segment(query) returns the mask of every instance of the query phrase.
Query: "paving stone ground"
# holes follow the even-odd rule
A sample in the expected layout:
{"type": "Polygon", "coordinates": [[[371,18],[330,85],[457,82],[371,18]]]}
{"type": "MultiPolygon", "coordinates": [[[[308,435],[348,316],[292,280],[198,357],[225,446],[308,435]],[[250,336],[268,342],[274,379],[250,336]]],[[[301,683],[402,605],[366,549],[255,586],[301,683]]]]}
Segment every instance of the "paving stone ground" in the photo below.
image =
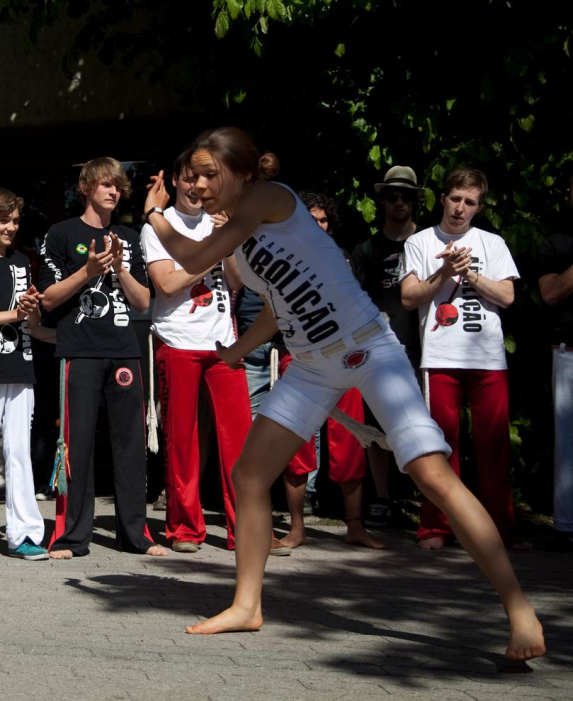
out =
{"type": "MultiPolygon", "coordinates": [[[[235,559],[225,548],[225,532],[218,514],[208,513],[208,540],[196,555],[171,553],[165,559],[121,553],[115,550],[113,506],[109,498],[97,498],[93,547],[89,556],[68,561],[28,562],[8,558],[5,538],[0,543],[0,698],[4,701],[244,701],[378,701],[382,699],[419,701],[570,701],[573,697],[573,556],[536,551],[511,555],[522,583],[545,625],[549,655],[526,665],[509,666],[502,655],[508,629],[496,597],[465,553],[455,546],[433,554],[415,548],[412,533],[390,528],[383,533],[391,549],[376,552],[343,544],[343,526],[310,525],[308,544],[287,557],[273,557],[268,562],[264,599],[266,623],[261,632],[212,636],[185,636],[184,626],[221,609],[231,602],[235,559]]],[[[149,509],[149,526],[159,542],[163,541],[163,514],[149,509]]],[[[54,502],[41,504],[49,533],[53,525],[54,502]]],[[[0,506],[0,524],[4,524],[4,505],[0,506]]]]}

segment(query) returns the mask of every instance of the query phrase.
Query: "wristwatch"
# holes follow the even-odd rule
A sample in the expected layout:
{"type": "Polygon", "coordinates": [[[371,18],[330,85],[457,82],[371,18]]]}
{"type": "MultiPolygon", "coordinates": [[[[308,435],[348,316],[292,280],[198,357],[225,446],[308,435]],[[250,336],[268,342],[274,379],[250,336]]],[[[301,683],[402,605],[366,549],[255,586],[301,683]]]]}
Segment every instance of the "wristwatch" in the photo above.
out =
{"type": "Polygon", "coordinates": [[[155,206],[151,208],[145,213],[145,219],[148,220],[149,216],[153,213],[157,213],[163,215],[164,215],[164,211],[161,207],[155,206]]]}

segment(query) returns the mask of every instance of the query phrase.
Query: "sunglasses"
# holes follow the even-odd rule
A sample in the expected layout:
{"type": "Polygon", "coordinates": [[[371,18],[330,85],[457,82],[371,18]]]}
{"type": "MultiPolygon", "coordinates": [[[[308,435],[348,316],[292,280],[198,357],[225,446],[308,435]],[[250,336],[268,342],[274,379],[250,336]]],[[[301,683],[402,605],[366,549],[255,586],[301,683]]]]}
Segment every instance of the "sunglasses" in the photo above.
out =
{"type": "Polygon", "coordinates": [[[418,199],[416,194],[404,193],[389,193],[384,196],[384,200],[392,204],[396,203],[400,200],[404,203],[413,203],[418,199]]]}

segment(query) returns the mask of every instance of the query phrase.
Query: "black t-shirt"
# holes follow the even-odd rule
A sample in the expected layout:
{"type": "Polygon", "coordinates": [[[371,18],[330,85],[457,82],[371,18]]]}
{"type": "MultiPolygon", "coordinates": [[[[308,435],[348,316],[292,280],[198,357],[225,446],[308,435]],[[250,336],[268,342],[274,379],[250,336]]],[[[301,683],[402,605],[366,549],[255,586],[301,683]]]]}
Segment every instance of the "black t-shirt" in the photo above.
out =
{"type": "Polygon", "coordinates": [[[355,248],[351,257],[352,268],[361,286],[369,295],[381,311],[387,314],[392,328],[400,341],[405,346],[411,361],[420,361],[420,342],[418,313],[405,310],[401,303],[399,279],[404,269],[404,241],[394,241],[388,238],[381,232],[355,248]]]}
{"type": "MultiPolygon", "coordinates": [[[[560,274],[566,271],[573,263],[573,237],[562,234],[555,234],[544,240],[540,247],[538,256],[539,266],[539,277],[551,274],[560,274]]],[[[573,293],[556,305],[549,306],[550,326],[550,344],[555,345],[565,343],[568,347],[573,347],[573,293]]]]}
{"type": "MultiPolygon", "coordinates": [[[[0,383],[5,384],[20,383],[31,384],[35,383],[31,342],[26,321],[16,323],[8,324],[0,324],[0,383]]],[[[5,256],[0,257],[0,311],[7,311],[16,309],[20,296],[31,286],[30,262],[27,256],[18,251],[7,249],[5,256]]]]}
{"type": "MultiPolygon", "coordinates": [[[[116,275],[111,272],[104,277],[93,277],[88,284],[55,311],[58,319],[56,357],[126,358],[138,358],[142,354],[129,315],[129,306],[116,275]]],[[[104,235],[110,231],[116,234],[123,243],[123,265],[139,283],[148,288],[147,274],[138,235],[135,231],[120,225],[112,225],[108,230],[91,227],[78,217],[62,222],[51,227],[46,236],[42,252],[44,257],[40,272],[40,291],[44,291],[51,285],[67,278],[85,265],[92,238],[96,243],[96,253],[104,250],[104,235]]]]}

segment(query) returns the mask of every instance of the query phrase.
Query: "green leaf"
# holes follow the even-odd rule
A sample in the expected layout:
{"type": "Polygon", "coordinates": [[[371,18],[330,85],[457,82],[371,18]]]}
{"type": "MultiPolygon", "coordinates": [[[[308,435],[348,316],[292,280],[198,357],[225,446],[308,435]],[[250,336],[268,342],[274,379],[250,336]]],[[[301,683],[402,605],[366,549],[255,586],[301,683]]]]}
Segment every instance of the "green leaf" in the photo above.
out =
{"type": "Polygon", "coordinates": [[[456,102],[456,98],[452,98],[454,99],[447,100],[446,103],[446,108],[447,112],[451,112],[451,111],[453,107],[456,102]]]}
{"type": "Polygon", "coordinates": [[[357,208],[362,214],[365,221],[369,223],[375,219],[376,215],[376,204],[372,199],[367,196],[365,196],[362,200],[357,203],[357,208]]]}
{"type": "Polygon", "coordinates": [[[241,12],[243,2],[242,4],[239,0],[226,0],[230,15],[233,20],[237,19],[237,18],[241,12]]]}
{"type": "Polygon", "coordinates": [[[344,55],[346,50],[345,45],[346,44],[340,43],[339,43],[335,50],[334,54],[340,58],[344,55]]]}
{"type": "Polygon", "coordinates": [[[216,36],[220,39],[225,36],[229,29],[230,23],[228,13],[224,7],[219,13],[216,20],[215,27],[215,32],[216,36]]]}
{"type": "Polygon", "coordinates": [[[532,131],[534,124],[534,115],[530,115],[526,117],[518,120],[519,125],[525,132],[529,133],[532,131]]]}
{"type": "Polygon", "coordinates": [[[368,156],[369,158],[374,164],[377,169],[380,169],[381,165],[380,163],[381,155],[380,147],[378,145],[374,145],[370,150],[368,156]]]}
{"type": "Polygon", "coordinates": [[[287,14],[285,6],[281,0],[266,0],[265,7],[268,14],[273,20],[278,21],[285,21],[287,14]]]}
{"type": "Polygon", "coordinates": [[[244,100],[247,94],[245,90],[241,89],[240,91],[233,96],[233,101],[238,104],[241,104],[244,100]]]}
{"type": "Polygon", "coordinates": [[[515,339],[511,333],[507,333],[504,339],[504,344],[506,352],[510,354],[514,354],[516,350],[517,346],[515,339]]]}
{"type": "Polygon", "coordinates": [[[267,34],[268,30],[268,19],[265,15],[261,16],[259,20],[259,24],[263,33],[263,34],[267,34]]]}

